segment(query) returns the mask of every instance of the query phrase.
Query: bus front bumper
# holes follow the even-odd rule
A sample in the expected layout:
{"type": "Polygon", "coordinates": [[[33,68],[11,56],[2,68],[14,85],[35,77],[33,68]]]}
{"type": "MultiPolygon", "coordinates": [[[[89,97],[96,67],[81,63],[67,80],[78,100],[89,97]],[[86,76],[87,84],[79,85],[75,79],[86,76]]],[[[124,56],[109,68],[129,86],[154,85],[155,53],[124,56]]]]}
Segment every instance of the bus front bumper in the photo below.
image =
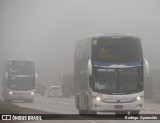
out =
{"type": "Polygon", "coordinates": [[[93,102],[90,108],[90,110],[94,111],[103,112],[108,112],[123,111],[133,111],[131,110],[136,111],[134,110],[139,111],[142,109],[143,99],[140,100],[134,101],[135,102],[125,103],[108,103],[95,100],[93,102]]]}
{"type": "Polygon", "coordinates": [[[13,93],[8,93],[7,98],[7,99],[14,100],[33,100],[34,98],[34,92],[30,93],[32,92],[11,92],[13,93]]]}

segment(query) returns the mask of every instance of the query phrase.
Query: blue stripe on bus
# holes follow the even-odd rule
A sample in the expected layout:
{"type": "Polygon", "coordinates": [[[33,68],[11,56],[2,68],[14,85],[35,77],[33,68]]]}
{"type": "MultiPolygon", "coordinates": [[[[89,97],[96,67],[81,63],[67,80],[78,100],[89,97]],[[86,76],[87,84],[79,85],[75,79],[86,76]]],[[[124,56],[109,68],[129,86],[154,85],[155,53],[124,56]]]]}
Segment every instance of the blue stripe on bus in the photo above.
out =
{"type": "MultiPolygon", "coordinates": [[[[127,63],[121,63],[115,65],[119,65],[132,66],[137,66],[142,65],[142,61],[137,61],[133,62],[127,63]]],[[[116,63],[110,63],[102,62],[92,61],[93,66],[94,65],[101,66],[109,66],[114,64],[116,63]]]]}

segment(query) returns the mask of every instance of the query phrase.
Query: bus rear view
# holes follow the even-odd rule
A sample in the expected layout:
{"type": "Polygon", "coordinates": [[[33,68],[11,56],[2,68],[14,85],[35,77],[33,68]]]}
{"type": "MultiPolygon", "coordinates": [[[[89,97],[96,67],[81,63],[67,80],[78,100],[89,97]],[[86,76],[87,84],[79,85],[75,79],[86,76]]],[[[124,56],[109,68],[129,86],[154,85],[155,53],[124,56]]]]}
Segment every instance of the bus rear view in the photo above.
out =
{"type": "Polygon", "coordinates": [[[131,114],[139,114],[139,112],[142,108],[143,100],[143,84],[144,86],[143,79],[143,55],[142,51],[141,42],[138,37],[132,36],[125,34],[104,34],[100,35],[93,36],[78,42],[78,49],[80,46],[80,54],[81,58],[75,55],[75,74],[76,94],[76,106],[79,110],[79,114],[89,113],[94,114],[98,112],[115,112],[116,114],[120,114],[124,113],[126,114],[130,111],[131,114]],[[84,52],[81,50],[86,48],[84,41],[87,41],[87,50],[85,52],[87,51],[88,57],[86,54],[83,58],[84,52]],[[81,84],[85,84],[84,89],[81,84]],[[85,80],[85,82],[81,82],[81,80],[85,80]]]}
{"type": "Polygon", "coordinates": [[[33,102],[35,90],[35,78],[36,80],[35,66],[33,61],[25,60],[9,60],[11,61],[7,61],[5,67],[4,71],[3,84],[3,97],[5,101],[19,100],[23,100],[29,102],[33,102]]]}

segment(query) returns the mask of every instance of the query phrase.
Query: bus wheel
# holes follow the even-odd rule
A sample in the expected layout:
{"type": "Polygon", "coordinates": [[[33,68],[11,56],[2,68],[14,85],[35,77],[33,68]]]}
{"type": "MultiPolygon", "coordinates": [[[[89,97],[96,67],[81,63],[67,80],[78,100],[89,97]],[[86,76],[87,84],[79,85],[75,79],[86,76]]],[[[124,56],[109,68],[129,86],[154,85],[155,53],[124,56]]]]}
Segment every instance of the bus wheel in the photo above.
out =
{"type": "Polygon", "coordinates": [[[97,114],[97,112],[95,111],[91,111],[89,108],[89,102],[86,107],[86,115],[91,116],[96,116],[97,114]]]}
{"type": "Polygon", "coordinates": [[[97,112],[95,111],[91,111],[91,115],[92,115],[96,116],[97,114],[97,112]]]}
{"type": "Polygon", "coordinates": [[[97,112],[95,111],[88,111],[88,115],[90,116],[94,116],[93,117],[97,115],[97,112]]]}
{"type": "Polygon", "coordinates": [[[86,111],[84,110],[79,110],[79,115],[82,116],[86,115],[86,111]]]}
{"type": "Polygon", "coordinates": [[[77,96],[75,96],[75,100],[76,108],[79,109],[80,109],[79,106],[79,97],[77,96]]]}

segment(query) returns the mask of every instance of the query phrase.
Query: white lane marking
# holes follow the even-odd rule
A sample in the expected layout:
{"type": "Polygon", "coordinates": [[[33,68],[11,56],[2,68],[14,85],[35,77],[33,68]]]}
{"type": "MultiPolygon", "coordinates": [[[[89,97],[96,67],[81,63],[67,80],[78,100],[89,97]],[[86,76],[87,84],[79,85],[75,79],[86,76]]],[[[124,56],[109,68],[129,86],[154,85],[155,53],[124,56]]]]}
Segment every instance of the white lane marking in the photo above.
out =
{"type": "Polygon", "coordinates": [[[96,123],[96,122],[92,120],[88,120],[88,122],[92,123],[96,123]]]}
{"type": "MultiPolygon", "coordinates": [[[[90,120],[87,121],[91,123],[96,123],[96,121],[90,120]]],[[[105,120],[101,120],[101,122],[109,123],[111,123],[105,120]]]]}

